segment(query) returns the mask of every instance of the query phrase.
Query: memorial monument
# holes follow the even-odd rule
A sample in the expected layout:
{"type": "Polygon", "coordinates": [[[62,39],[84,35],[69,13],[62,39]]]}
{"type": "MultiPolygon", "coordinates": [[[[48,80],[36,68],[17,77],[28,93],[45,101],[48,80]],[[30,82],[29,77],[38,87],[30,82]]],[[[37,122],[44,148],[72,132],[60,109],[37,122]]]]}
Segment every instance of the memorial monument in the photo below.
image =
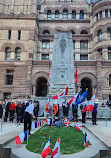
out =
{"type": "Polygon", "coordinates": [[[69,99],[74,96],[75,92],[74,72],[74,57],[73,48],[72,33],[70,32],[65,32],[57,31],[54,36],[54,41],[53,50],[52,59],[51,76],[51,81],[50,86],[51,96],[53,96],[63,91],[68,84],[69,86],[69,91],[67,97],[67,99],[69,99]]]}

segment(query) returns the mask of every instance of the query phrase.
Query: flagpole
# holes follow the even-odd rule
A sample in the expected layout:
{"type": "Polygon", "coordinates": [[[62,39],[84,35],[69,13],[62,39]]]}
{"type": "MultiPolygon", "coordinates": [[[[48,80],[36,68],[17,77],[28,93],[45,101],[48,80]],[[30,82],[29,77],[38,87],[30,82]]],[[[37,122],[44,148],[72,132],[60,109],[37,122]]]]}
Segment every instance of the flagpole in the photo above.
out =
{"type": "Polygon", "coordinates": [[[76,95],[77,93],[77,60],[76,63],[76,86],[75,84],[76,90],[76,95]]]}
{"type": "MultiPolygon", "coordinates": [[[[47,85],[49,85],[48,89],[49,89],[48,95],[49,99],[49,107],[50,105],[50,95],[51,91],[50,86],[50,72],[51,74],[50,70],[51,72],[50,67],[50,58],[49,61],[49,84],[47,85]]],[[[49,113],[51,116],[51,112],[49,108],[49,113]]]]}

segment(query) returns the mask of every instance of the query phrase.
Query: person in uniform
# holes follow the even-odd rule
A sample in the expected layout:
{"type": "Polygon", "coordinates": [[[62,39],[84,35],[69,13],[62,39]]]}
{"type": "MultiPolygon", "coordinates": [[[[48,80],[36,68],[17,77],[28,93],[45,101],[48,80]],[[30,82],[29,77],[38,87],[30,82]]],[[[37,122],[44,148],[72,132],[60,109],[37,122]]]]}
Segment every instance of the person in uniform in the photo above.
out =
{"type": "Polygon", "coordinates": [[[29,133],[27,134],[31,135],[30,131],[31,129],[31,124],[32,120],[31,122],[33,116],[34,119],[36,117],[33,115],[34,105],[31,100],[30,103],[26,109],[25,108],[24,119],[24,131],[28,130],[29,133]]]}
{"type": "MultiPolygon", "coordinates": [[[[82,123],[85,123],[86,117],[86,112],[82,113],[82,123]]],[[[80,110],[83,111],[86,107],[86,105],[84,101],[81,105],[83,108],[80,110]]]]}
{"type": "Polygon", "coordinates": [[[66,102],[66,97],[65,100],[62,104],[63,112],[63,116],[64,116],[68,117],[69,105],[67,101],[66,102]]]}
{"type": "Polygon", "coordinates": [[[72,104],[72,110],[73,116],[76,120],[78,123],[78,105],[75,109],[75,104],[72,104]]]}
{"type": "Polygon", "coordinates": [[[39,101],[34,101],[34,116],[37,117],[38,117],[39,107],[39,101]]]}
{"type": "Polygon", "coordinates": [[[97,106],[99,105],[95,103],[93,108],[92,117],[92,125],[97,125],[96,122],[97,110],[97,106]]]}

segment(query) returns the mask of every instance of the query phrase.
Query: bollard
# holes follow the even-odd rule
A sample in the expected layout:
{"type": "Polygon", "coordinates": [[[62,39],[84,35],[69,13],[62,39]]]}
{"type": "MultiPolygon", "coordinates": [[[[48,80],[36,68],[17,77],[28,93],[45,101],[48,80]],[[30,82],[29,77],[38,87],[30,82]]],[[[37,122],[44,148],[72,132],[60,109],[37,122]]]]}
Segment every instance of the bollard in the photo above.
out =
{"type": "Polygon", "coordinates": [[[2,130],[4,117],[2,114],[1,126],[1,132],[2,130]]]}

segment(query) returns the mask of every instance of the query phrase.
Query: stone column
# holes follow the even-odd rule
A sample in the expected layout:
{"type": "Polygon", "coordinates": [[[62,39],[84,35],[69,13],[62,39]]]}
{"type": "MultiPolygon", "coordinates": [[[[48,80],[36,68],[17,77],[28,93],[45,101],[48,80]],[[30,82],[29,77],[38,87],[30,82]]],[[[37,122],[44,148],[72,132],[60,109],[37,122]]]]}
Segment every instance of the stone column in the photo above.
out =
{"type": "Polygon", "coordinates": [[[24,11],[24,0],[22,0],[21,9],[21,13],[25,12],[24,11]]]}
{"type": "Polygon", "coordinates": [[[32,3],[31,14],[37,14],[37,0],[33,0],[32,3]]]}
{"type": "Polygon", "coordinates": [[[14,13],[14,6],[15,0],[12,0],[12,6],[11,13],[14,13]]]}
{"type": "Polygon", "coordinates": [[[0,13],[1,15],[4,11],[4,7],[5,3],[4,5],[4,0],[2,0],[0,6],[0,13]]]}
{"type": "Polygon", "coordinates": [[[11,60],[14,60],[15,58],[15,52],[13,50],[11,53],[11,60]]]}
{"type": "Polygon", "coordinates": [[[72,15],[71,12],[68,16],[68,19],[71,20],[72,19],[72,15]]]}
{"type": "Polygon", "coordinates": [[[31,95],[36,96],[36,85],[33,85],[33,94],[31,95]]]}
{"type": "Polygon", "coordinates": [[[102,52],[102,59],[104,60],[108,60],[108,50],[107,49],[103,49],[102,52]]]}
{"type": "Polygon", "coordinates": [[[63,14],[61,12],[59,15],[59,19],[63,19],[63,14]]]}

